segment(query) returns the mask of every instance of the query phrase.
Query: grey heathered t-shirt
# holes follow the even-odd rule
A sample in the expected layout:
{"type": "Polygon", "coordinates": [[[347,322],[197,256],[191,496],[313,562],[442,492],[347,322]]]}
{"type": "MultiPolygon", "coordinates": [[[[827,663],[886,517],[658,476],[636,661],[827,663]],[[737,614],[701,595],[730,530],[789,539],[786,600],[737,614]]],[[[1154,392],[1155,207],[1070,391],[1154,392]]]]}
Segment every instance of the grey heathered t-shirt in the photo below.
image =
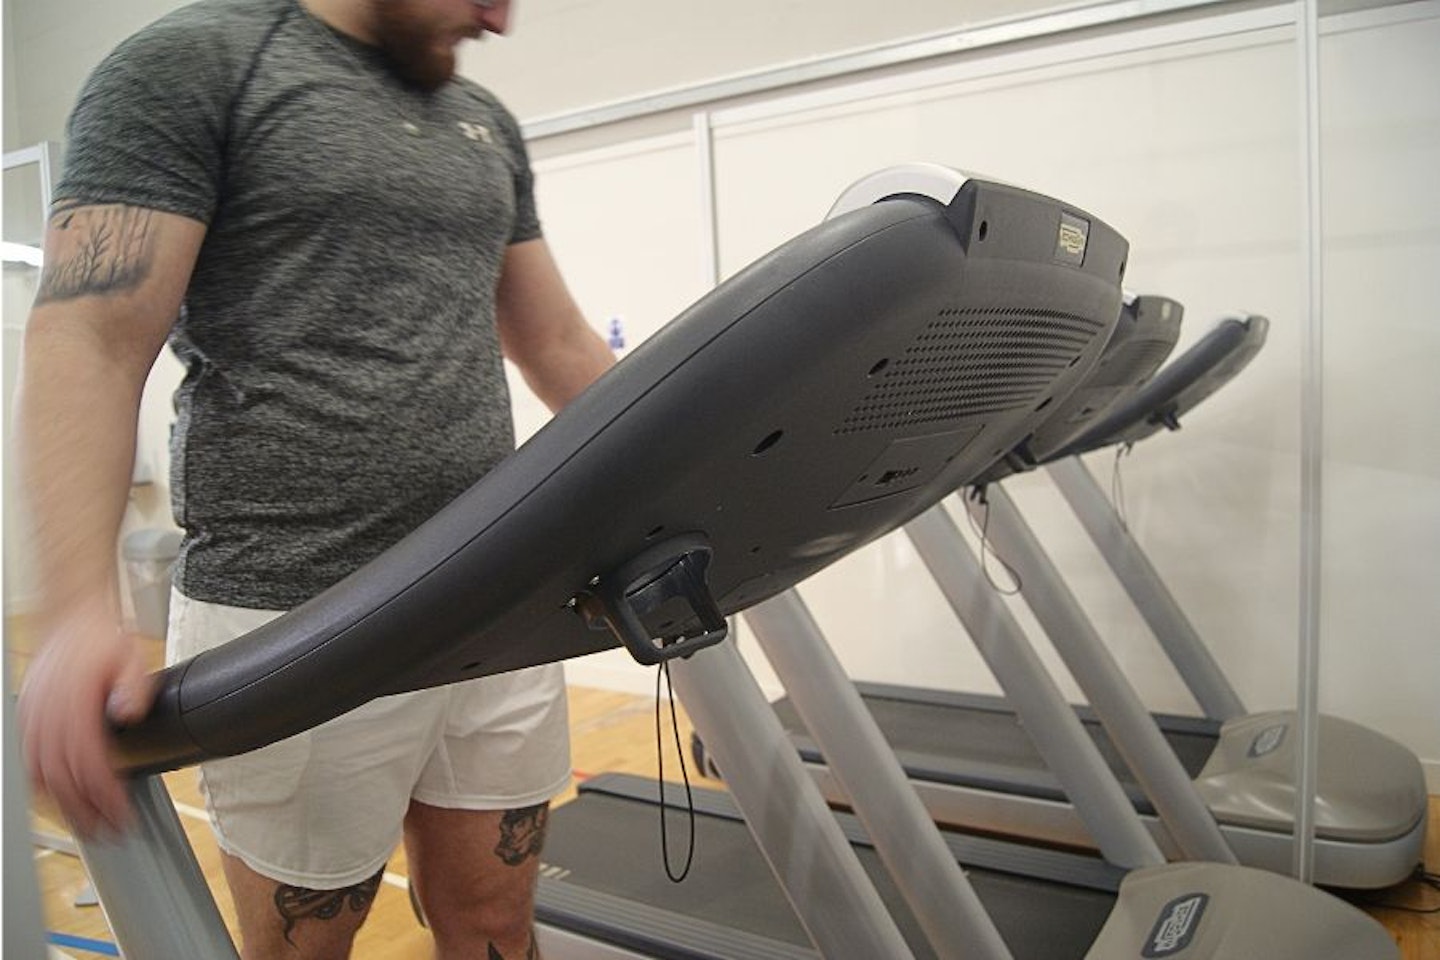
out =
{"type": "Polygon", "coordinates": [[[188,597],[239,606],[284,609],[299,604],[381,553],[492,468],[514,447],[509,401],[494,319],[495,286],[508,244],[539,237],[530,170],[517,123],[491,94],[459,79],[429,95],[392,76],[381,54],[315,21],[295,0],[204,0],[167,16],[120,46],[91,77],[71,117],[66,167],[56,198],[136,205],[184,215],[209,225],[171,346],[188,370],[176,397],[178,419],[171,446],[175,518],[187,530],[176,581],[188,597]]]}

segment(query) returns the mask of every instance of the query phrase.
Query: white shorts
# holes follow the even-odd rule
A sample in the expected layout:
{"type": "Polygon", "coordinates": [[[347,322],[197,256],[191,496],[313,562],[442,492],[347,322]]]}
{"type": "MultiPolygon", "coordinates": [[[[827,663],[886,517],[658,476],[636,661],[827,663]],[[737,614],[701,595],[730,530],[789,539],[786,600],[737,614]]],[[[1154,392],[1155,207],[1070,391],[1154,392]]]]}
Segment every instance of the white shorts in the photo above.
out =
{"type": "MultiPolygon", "coordinates": [[[[380,698],[311,730],[244,755],[201,764],[201,786],[220,847],[257,872],[280,883],[315,889],[339,889],[376,875],[400,842],[404,817],[411,799],[443,808],[503,811],[543,803],[564,790],[570,783],[569,737],[563,666],[550,664],[448,686],[380,698]]],[[[278,612],[231,607],[194,600],[172,590],[166,658],[170,664],[226,642],[278,616],[278,612]]]]}

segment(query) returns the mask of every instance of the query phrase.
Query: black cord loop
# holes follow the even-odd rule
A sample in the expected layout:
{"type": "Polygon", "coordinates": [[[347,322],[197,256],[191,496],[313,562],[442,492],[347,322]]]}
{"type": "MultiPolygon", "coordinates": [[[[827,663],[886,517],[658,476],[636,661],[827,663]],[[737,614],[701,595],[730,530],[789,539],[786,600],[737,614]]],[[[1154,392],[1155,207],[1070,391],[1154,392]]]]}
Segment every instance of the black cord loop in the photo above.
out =
{"type": "Polygon", "coordinates": [[[688,876],[693,863],[696,845],[696,817],[694,800],[681,740],[673,686],[670,680],[668,661],[662,661],[656,675],[655,722],[658,774],[657,784],[660,806],[660,834],[662,858],[667,876],[671,882],[680,883],[688,876]],[[663,676],[668,697],[673,735],[679,758],[686,799],[689,825],[688,845],[684,865],[677,875],[671,864],[666,816],[667,806],[665,792],[661,701],[661,680],[663,676]]]}
{"type": "Polygon", "coordinates": [[[995,591],[1003,596],[1017,596],[1023,591],[1023,580],[1019,574],[994,548],[988,539],[988,531],[990,508],[985,488],[981,486],[973,489],[970,498],[982,506],[982,519],[978,527],[972,513],[967,508],[966,515],[972,530],[980,542],[980,560],[982,573],[995,591]],[[1003,586],[998,583],[987,562],[987,556],[993,556],[1003,569],[1011,582],[1010,586],[1003,586]]]}

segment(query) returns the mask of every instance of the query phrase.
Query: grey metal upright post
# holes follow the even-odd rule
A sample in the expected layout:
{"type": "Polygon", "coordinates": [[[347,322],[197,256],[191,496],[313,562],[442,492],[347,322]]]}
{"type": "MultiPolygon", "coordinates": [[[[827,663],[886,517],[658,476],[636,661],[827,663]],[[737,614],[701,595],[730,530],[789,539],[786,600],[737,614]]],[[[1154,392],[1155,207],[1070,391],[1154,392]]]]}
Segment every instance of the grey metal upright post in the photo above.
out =
{"type": "Polygon", "coordinates": [[[130,960],[239,960],[238,954],[221,917],[161,779],[144,776],[128,783],[130,799],[137,818],[134,827],[116,841],[78,841],[80,852],[123,956],[130,960]]]}
{"type": "Polygon", "coordinates": [[[704,743],[724,773],[729,790],[805,930],[823,957],[838,960],[854,957],[913,960],[911,952],[758,685],[732,642],[725,642],[669,663],[674,686],[704,743]]]}
{"type": "Polygon", "coordinates": [[[1207,717],[1224,722],[1248,714],[1239,696],[1141,548],[1130,533],[1080,457],[1067,457],[1047,465],[1047,472],[1131,598],[1207,717]]]}
{"type": "Polygon", "coordinates": [[[1055,773],[1106,860],[1128,869],[1165,863],[1164,856],[1073,710],[1042,663],[1022,628],[986,579],[980,565],[942,504],[934,507],[908,523],[904,529],[1030,734],[1048,767],[1055,773]]]}
{"type": "Polygon", "coordinates": [[[835,776],[844,787],[855,812],[940,958],[981,958],[1007,960],[1012,955],[907,778],[899,762],[798,593],[792,589],[746,611],[744,616],[835,776]]]}
{"type": "Polygon", "coordinates": [[[18,727],[13,700],[10,693],[8,652],[0,652],[4,659],[3,678],[3,740],[3,837],[4,881],[3,900],[5,921],[3,929],[3,956],[17,960],[43,960],[46,954],[44,923],[34,863],[34,850],[29,840],[29,793],[18,741],[18,727]]]}
{"type": "Polygon", "coordinates": [[[1019,576],[1023,596],[1104,725],[1114,743],[1187,859],[1239,863],[1215,820],[1176,755],[1031,530],[1004,489],[998,484],[986,488],[988,507],[968,498],[967,509],[983,526],[997,553],[1019,576]]]}

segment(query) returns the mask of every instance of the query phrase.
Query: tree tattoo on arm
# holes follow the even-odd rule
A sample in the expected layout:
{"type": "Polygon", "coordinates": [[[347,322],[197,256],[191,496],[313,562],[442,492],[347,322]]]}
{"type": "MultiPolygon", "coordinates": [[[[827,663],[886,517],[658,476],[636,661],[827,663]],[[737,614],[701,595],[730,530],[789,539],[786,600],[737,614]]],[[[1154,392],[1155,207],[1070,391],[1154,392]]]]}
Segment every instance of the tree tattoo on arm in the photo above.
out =
{"type": "Polygon", "coordinates": [[[50,221],[52,230],[67,235],[43,270],[35,303],[74,299],[83,296],[123,292],[137,288],[148,276],[153,263],[152,211],[126,205],[83,205],[73,202],[63,202],[55,208],[50,221]]]}
{"type": "Polygon", "coordinates": [[[299,921],[308,918],[328,920],[340,915],[347,902],[352,912],[363,913],[374,900],[383,877],[384,866],[374,876],[355,885],[335,890],[318,890],[282,884],[277,887],[274,898],[277,909],[285,924],[283,935],[287,943],[294,945],[291,934],[299,921]]]}
{"type": "Polygon", "coordinates": [[[505,811],[500,824],[500,838],[493,852],[507,865],[513,867],[518,866],[531,857],[538,857],[542,849],[548,816],[548,803],[542,803],[534,806],[505,811]]]}

